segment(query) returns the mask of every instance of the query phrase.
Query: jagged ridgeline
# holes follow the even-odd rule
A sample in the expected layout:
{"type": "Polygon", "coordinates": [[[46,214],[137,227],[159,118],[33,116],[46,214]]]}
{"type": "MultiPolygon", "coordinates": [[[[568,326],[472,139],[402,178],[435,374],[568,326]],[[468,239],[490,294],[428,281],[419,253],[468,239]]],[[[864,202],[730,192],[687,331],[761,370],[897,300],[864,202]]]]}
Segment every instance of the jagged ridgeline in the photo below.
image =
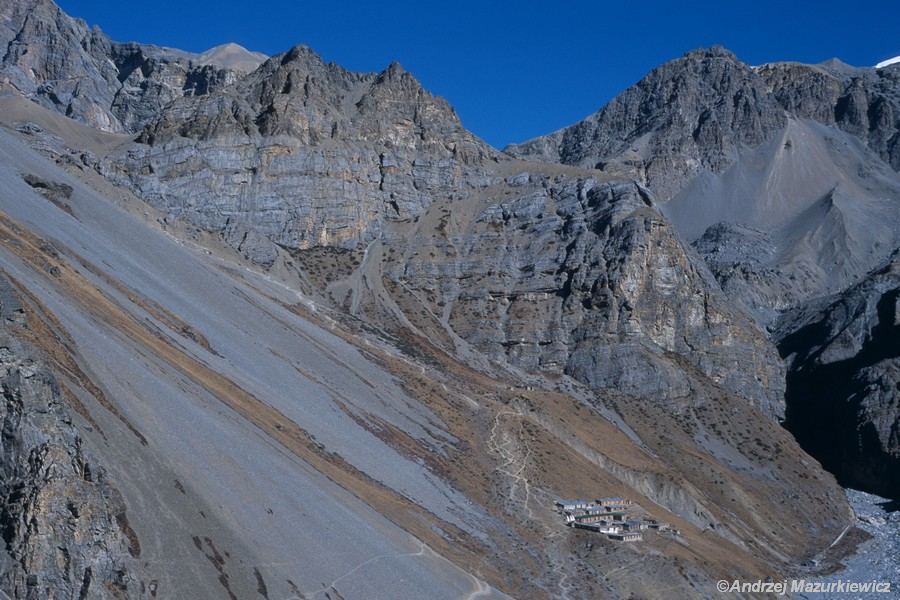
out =
{"type": "Polygon", "coordinates": [[[857,538],[843,490],[779,423],[796,420],[796,368],[813,355],[797,342],[827,343],[813,335],[787,337],[817,319],[805,311],[782,336],[778,318],[821,294],[840,292],[890,254],[895,230],[897,71],[787,64],[748,67],[722,49],[695,52],[659,68],[583,124],[500,153],[465,129],[453,109],[395,63],[376,73],[356,73],[328,63],[304,45],[267,58],[228,44],[200,54],[113,41],[44,0],[17,0],[0,7],[0,41],[8,49],[0,65],[0,263],[23,311],[4,326],[10,352],[41,364],[58,392],[41,426],[48,450],[90,464],[103,480],[63,480],[91,510],[57,511],[59,491],[22,467],[22,440],[34,438],[34,419],[24,418],[18,379],[8,384],[2,461],[20,490],[36,489],[48,508],[3,487],[3,592],[24,597],[203,598],[710,597],[716,580],[807,574],[832,567],[857,538]],[[553,504],[561,498],[623,498],[644,529],[617,533],[629,545],[565,524],[553,504]],[[62,542],[50,549],[41,533],[52,531],[62,542]],[[788,373],[779,353],[796,352],[788,373]]]}

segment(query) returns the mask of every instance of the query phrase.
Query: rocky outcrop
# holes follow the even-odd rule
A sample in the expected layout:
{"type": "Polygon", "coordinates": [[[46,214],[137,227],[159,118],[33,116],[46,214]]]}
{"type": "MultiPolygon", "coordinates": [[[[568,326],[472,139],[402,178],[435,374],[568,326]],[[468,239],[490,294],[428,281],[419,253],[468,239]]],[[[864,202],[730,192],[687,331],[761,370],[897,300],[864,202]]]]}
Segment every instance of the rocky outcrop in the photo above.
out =
{"type": "Polygon", "coordinates": [[[722,47],[693,51],[650,72],[645,78],[609,102],[605,107],[577,124],[554,133],[507,147],[506,152],[518,157],[591,167],[633,175],[656,193],[663,202],[672,197],[700,172],[720,172],[733,163],[740,148],[757,146],[785,127],[787,117],[808,119],[839,128],[859,138],[896,170],[900,170],[900,67],[868,69],[850,67],[834,60],[817,66],[794,63],[774,63],[756,67],[747,66],[722,47]]]}
{"type": "Polygon", "coordinates": [[[789,362],[787,385],[787,425],[808,452],[814,455],[846,485],[895,498],[900,496],[900,408],[900,303],[900,257],[895,253],[888,263],[842,294],[801,308],[788,314],[779,325],[779,349],[789,362]]]}
{"type": "Polygon", "coordinates": [[[50,0],[13,0],[0,7],[0,45],[6,50],[0,62],[0,81],[9,84],[39,104],[100,129],[113,132],[135,132],[151,120],[170,102],[186,95],[204,94],[233,82],[240,73],[212,65],[221,63],[216,54],[206,63],[198,55],[142,44],[113,42],[103,32],[65,14],[50,0]]]}
{"type": "Polygon", "coordinates": [[[433,319],[486,354],[530,371],[570,375],[596,389],[614,389],[672,407],[692,402],[692,377],[679,362],[682,358],[705,375],[774,416],[782,413],[783,370],[779,358],[763,334],[724,299],[702,262],[679,241],[677,234],[656,208],[648,191],[631,182],[605,182],[591,178],[557,178],[527,173],[517,179],[513,191],[498,185],[497,202],[484,205],[469,223],[459,216],[469,211],[448,206],[434,229],[425,224],[412,238],[387,238],[386,284],[412,320],[426,330],[433,319]],[[418,318],[414,300],[425,304],[425,318],[418,318]]]}
{"type": "Polygon", "coordinates": [[[2,433],[0,440],[0,524],[4,545],[0,553],[0,591],[16,599],[61,598],[145,598],[154,595],[155,587],[142,581],[139,563],[140,543],[129,524],[125,505],[120,494],[107,479],[104,470],[93,461],[82,445],[82,440],[69,415],[63,392],[45,366],[11,331],[27,326],[19,299],[6,278],[0,280],[0,418],[2,433]]]}
{"type": "Polygon", "coordinates": [[[755,228],[722,222],[711,226],[692,245],[704,260],[715,276],[725,294],[749,314],[756,316],[759,322],[766,323],[777,317],[780,311],[794,306],[800,298],[814,295],[818,290],[808,271],[798,280],[796,273],[793,278],[777,263],[777,246],[771,234],[755,228]]]}
{"type": "Polygon", "coordinates": [[[720,171],[731,162],[737,147],[760,144],[785,124],[785,117],[774,98],[769,94],[764,81],[730,52],[719,46],[705,50],[697,50],[653,70],[642,80],[615,98],[599,111],[574,125],[550,135],[506,148],[506,152],[518,157],[545,160],[630,174],[654,191],[662,201],[667,200],[695,175],[703,170],[720,171]]]}
{"type": "Polygon", "coordinates": [[[833,60],[819,65],[807,65],[796,63],[775,63],[760,67],[756,72],[764,79],[780,105],[792,115],[835,126],[861,139],[895,170],[900,170],[900,87],[900,65],[879,69],[855,68],[833,60]]]}
{"type": "MultiPolygon", "coordinates": [[[[414,77],[395,63],[380,73],[354,73],[324,62],[310,49],[300,46],[272,59],[238,83],[209,96],[185,98],[174,103],[139,136],[139,144],[107,166],[106,175],[132,187],[148,202],[174,216],[209,230],[225,232],[228,240],[244,240],[244,232],[253,231],[280,245],[293,249],[321,246],[354,247],[377,237],[385,221],[414,219],[436,198],[463,198],[489,180],[485,167],[496,153],[464,128],[447,102],[426,92],[414,77]]],[[[270,264],[271,250],[247,254],[261,264],[270,264]]]]}

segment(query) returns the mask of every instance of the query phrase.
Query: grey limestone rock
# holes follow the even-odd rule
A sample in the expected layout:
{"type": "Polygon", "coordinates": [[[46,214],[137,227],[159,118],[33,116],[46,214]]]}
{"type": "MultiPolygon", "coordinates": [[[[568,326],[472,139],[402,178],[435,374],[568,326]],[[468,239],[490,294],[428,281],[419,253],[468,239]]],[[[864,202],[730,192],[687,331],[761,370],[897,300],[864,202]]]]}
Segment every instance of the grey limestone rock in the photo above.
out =
{"type": "Polygon", "coordinates": [[[778,314],[810,299],[845,289],[882,261],[900,241],[900,178],[897,160],[900,120],[900,68],[855,68],[835,60],[817,65],[783,62],[750,67],[729,52],[717,47],[691,52],[650,72],[646,77],[580,123],[550,135],[506,148],[515,156],[596,168],[642,181],[662,200],[662,209],[685,240],[695,244],[725,290],[762,324],[770,324],[778,314]],[[764,248],[744,237],[752,229],[766,234],[764,248]]]}
{"type": "Polygon", "coordinates": [[[787,382],[787,424],[804,446],[847,485],[896,497],[900,459],[896,335],[897,254],[883,267],[876,269],[898,245],[900,228],[900,68],[855,68],[834,60],[816,66],[785,62],[749,67],[721,48],[692,52],[656,69],[595,114],[570,128],[506,149],[511,155],[630,173],[668,200],[661,208],[706,262],[727,295],[759,322],[768,325],[789,363],[787,382]]]}
{"type": "Polygon", "coordinates": [[[718,172],[730,163],[736,150],[742,146],[759,144],[785,124],[785,117],[774,98],[769,94],[764,81],[730,52],[719,46],[704,50],[697,50],[653,70],[642,80],[615,98],[599,111],[574,125],[549,135],[506,148],[506,152],[518,157],[539,159],[608,170],[622,170],[634,176],[664,201],[673,195],[693,176],[705,169],[718,172]]]}
{"type": "MultiPolygon", "coordinates": [[[[253,230],[277,244],[293,249],[321,246],[353,247],[377,238],[385,221],[415,219],[437,197],[464,197],[491,180],[487,168],[497,153],[463,128],[451,106],[425,91],[414,77],[395,63],[380,73],[353,73],[324,61],[307,47],[300,46],[270,60],[236,84],[205,96],[178,99],[140,134],[139,143],[108,163],[104,174],[134,188],[150,203],[193,224],[214,231],[253,230]]],[[[241,238],[229,232],[225,239],[235,241],[241,238]]]]}
{"type": "Polygon", "coordinates": [[[241,73],[204,63],[200,56],[171,49],[133,43],[115,43],[97,28],[91,29],[82,21],[68,16],[50,0],[13,0],[0,6],[0,46],[6,49],[0,63],[0,82],[6,83],[40,104],[102,130],[116,132],[135,132],[151,120],[170,102],[186,95],[203,94],[236,81],[241,73]]]}
{"type": "Polygon", "coordinates": [[[9,281],[0,279],[0,395],[0,521],[2,525],[3,547],[0,551],[0,590],[18,599],[67,598],[149,598],[153,589],[152,582],[142,580],[139,563],[140,542],[128,523],[126,508],[119,491],[107,480],[104,470],[89,456],[71,419],[60,388],[46,367],[10,328],[25,326],[21,302],[9,281]]]}
{"type": "Polygon", "coordinates": [[[778,103],[788,112],[797,117],[811,119],[827,125],[833,125],[861,139],[886,162],[896,170],[900,170],[900,87],[900,68],[895,66],[881,69],[855,68],[834,60],[818,65],[807,65],[796,63],[776,63],[758,68],[758,74],[765,79],[778,103]]]}
{"type": "Polygon", "coordinates": [[[759,145],[784,127],[788,117],[808,119],[841,129],[856,136],[896,170],[900,169],[900,68],[869,69],[851,67],[835,60],[818,65],[783,62],[750,67],[722,47],[696,50],[659,67],[598,111],[571,127],[505,149],[514,156],[612,170],[624,169],[649,186],[663,201],[673,197],[694,176],[704,171],[721,172],[734,162],[738,149],[759,145]]]}
{"type": "Polygon", "coordinates": [[[406,240],[388,239],[385,243],[405,259],[386,271],[397,290],[414,289],[434,301],[430,312],[444,315],[448,327],[487,355],[503,359],[525,369],[572,376],[598,389],[614,389],[672,406],[691,401],[691,375],[685,369],[685,363],[774,416],[782,414],[783,366],[765,336],[741,313],[731,308],[700,258],[682,244],[672,226],[657,209],[648,191],[632,182],[602,182],[592,178],[532,177],[533,183],[498,203],[486,206],[471,225],[459,225],[459,231],[441,229],[406,240]]]}
{"type": "MultiPolygon", "coordinates": [[[[399,386],[407,383],[423,402],[444,402],[404,373],[418,361],[460,369],[443,391],[470,393],[458,382],[487,378],[460,413],[453,397],[435,418],[448,424],[473,422],[474,461],[504,454],[517,441],[497,441],[506,407],[532,405],[535,420],[523,463],[526,513],[534,490],[562,486],[532,478],[555,474],[540,460],[542,429],[601,442],[597,427],[581,430],[556,417],[595,407],[659,469],[600,445],[579,450],[593,465],[705,530],[729,523],[706,539],[729,539],[769,564],[784,564],[843,527],[843,503],[831,478],[818,471],[774,420],[783,415],[784,366],[768,338],[720,291],[718,283],[644,185],[584,169],[512,162],[467,132],[447,102],[429,93],[396,63],[379,73],[351,73],[300,45],[239,77],[174,51],[110,42],[96,32],[94,45],[84,43],[85,29],[44,2],[20,3],[35,8],[35,21],[11,8],[10,29],[49,53],[16,52],[3,71],[32,99],[94,125],[139,135],[79,161],[119,184],[129,187],[167,216],[221,234],[228,245],[271,272],[247,273],[237,257],[209,259],[145,228],[66,173],[80,226],[32,191],[49,189],[65,175],[33,156],[13,173],[43,172],[30,190],[17,177],[4,199],[15,214],[18,194],[30,197],[27,215],[50,213],[61,220],[27,219],[52,239],[69,236],[98,263],[91,285],[59,285],[62,319],[77,328],[85,349],[121,348],[103,380],[141,393],[126,400],[147,428],[151,448],[169,463],[181,460],[214,510],[198,512],[181,481],[121,487],[128,494],[169,490],[132,514],[138,531],[164,517],[173,525],[145,538],[144,558],[178,556],[169,581],[244,598],[247,590],[316,590],[345,583],[386,573],[359,569],[376,558],[425,563],[425,548],[381,546],[358,559],[346,559],[378,521],[307,510],[327,502],[344,511],[344,495],[321,495],[329,480],[365,503],[381,492],[345,486],[339,460],[370,482],[410,476],[402,495],[417,493],[419,470],[383,457],[389,449],[363,437],[364,422],[338,408],[359,399],[371,411],[392,410],[375,428],[403,448],[419,446],[412,429],[388,429],[393,418],[420,414],[399,386]],[[95,315],[77,295],[96,286],[118,297],[117,281],[135,290],[121,315],[95,315]],[[303,269],[303,296],[275,287],[291,264],[303,269]],[[281,467],[282,450],[256,434],[272,435],[312,470],[281,467]],[[326,538],[336,553],[285,562],[326,538]],[[772,531],[760,512],[800,523],[785,535],[772,531]],[[246,414],[246,427],[228,411],[209,409],[207,392],[246,414]],[[69,90],[61,73],[86,73],[94,87],[69,90]],[[325,337],[305,311],[326,317],[341,337],[325,337]],[[390,339],[401,353],[366,354],[390,339]],[[192,533],[194,546],[208,562],[173,537],[192,533]],[[130,327],[129,313],[150,326],[147,335],[130,327]],[[292,422],[310,431],[282,437],[292,422]],[[275,557],[264,548],[268,534],[278,543],[275,557]],[[60,102],[37,88],[49,81],[60,102]],[[191,358],[194,383],[179,364],[191,358]],[[411,363],[417,343],[431,346],[411,363]],[[341,382],[356,377],[369,392],[341,382]],[[391,371],[364,366],[381,359],[391,371]],[[285,576],[297,569],[299,586],[285,576]]],[[[669,173],[719,169],[790,120],[775,110],[761,80],[720,48],[688,56],[684,82],[670,65],[651,87],[663,94],[655,106],[678,105],[684,114],[648,126],[645,137],[621,142],[637,153],[615,167],[655,186],[669,173]],[[685,146],[674,128],[679,118],[698,119],[685,146]],[[700,112],[689,112],[724,93],[732,102],[700,112]]],[[[142,592],[130,534],[110,527],[123,506],[91,467],[91,485],[69,477],[48,493],[48,505],[83,496],[97,546],[114,575],[85,559],[64,573],[58,563],[10,569],[12,579],[63,588],[90,571],[87,596],[97,588],[142,592]],[[103,490],[104,505],[90,495],[103,490]]],[[[46,154],[63,158],[65,141],[25,125],[23,135],[46,154]]],[[[731,262],[770,243],[747,228],[742,254],[712,245],[709,254],[731,262]]],[[[431,493],[443,472],[424,470],[427,510],[443,511],[450,487],[431,493]]],[[[471,476],[493,507],[512,506],[491,480],[506,468],[492,469],[489,477],[471,476]]],[[[16,533],[10,546],[18,556],[53,556],[54,549],[16,533]]],[[[112,443],[106,461],[118,479],[139,484],[119,462],[120,448],[112,443]]],[[[46,528],[71,526],[66,511],[32,513],[46,528]]],[[[644,114],[624,105],[607,119],[638,125],[644,114]]],[[[386,576],[407,585],[417,574],[393,562],[386,576]]],[[[74,432],[62,427],[59,463],[70,457],[74,432]]],[[[484,595],[485,588],[463,571],[462,594],[484,595]]],[[[43,433],[51,426],[30,416],[15,420],[43,433]]],[[[91,263],[72,263],[71,281],[91,263]]],[[[93,173],[76,170],[85,179],[109,187],[93,173]]],[[[537,546],[523,551],[544,562],[537,546]]],[[[394,523],[409,518],[390,510],[394,523]]],[[[393,580],[377,589],[395,591],[393,580]]],[[[423,573],[426,587],[438,580],[423,573]]]]}

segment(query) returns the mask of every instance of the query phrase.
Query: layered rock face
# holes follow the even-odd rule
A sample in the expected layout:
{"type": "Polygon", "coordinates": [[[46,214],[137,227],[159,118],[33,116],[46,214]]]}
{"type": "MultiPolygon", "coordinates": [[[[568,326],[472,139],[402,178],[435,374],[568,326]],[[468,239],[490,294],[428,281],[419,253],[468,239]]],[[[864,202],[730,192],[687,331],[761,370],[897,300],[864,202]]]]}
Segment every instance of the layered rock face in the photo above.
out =
{"type": "MultiPolygon", "coordinates": [[[[682,245],[672,227],[657,210],[648,191],[634,183],[581,178],[552,177],[528,172],[507,179],[513,186],[493,188],[487,196],[500,201],[483,205],[470,222],[451,206],[433,230],[427,221],[410,239],[389,238],[386,271],[391,290],[408,303],[407,290],[415,290],[429,310],[446,327],[488,355],[532,371],[570,375],[597,389],[613,389],[673,406],[692,402],[691,377],[673,357],[681,357],[711,378],[774,416],[782,413],[783,372],[780,361],[763,335],[743,315],[729,307],[702,262],[682,245]],[[395,249],[403,256],[392,265],[395,249]]],[[[415,321],[415,309],[407,311],[415,321]]]]}
{"type": "Polygon", "coordinates": [[[4,546],[0,554],[0,587],[16,598],[144,598],[155,594],[154,584],[142,580],[141,568],[136,559],[140,552],[140,542],[129,526],[124,502],[118,490],[107,480],[104,470],[86,454],[79,434],[69,415],[61,390],[45,365],[14,334],[17,328],[27,327],[21,303],[6,277],[0,279],[0,421],[3,433],[0,449],[0,514],[4,546]]]}
{"type": "Polygon", "coordinates": [[[481,351],[527,369],[570,374],[599,389],[631,379],[630,391],[672,399],[689,395],[690,386],[665,354],[687,355],[702,371],[772,414],[782,414],[780,362],[755,327],[715,295],[716,281],[682,246],[646,190],[627,183],[601,185],[593,179],[520,174],[502,178],[491,150],[463,129],[445,102],[428,94],[396,64],[379,75],[358,75],[324,63],[307,48],[299,47],[271,61],[229,90],[203,98],[188,98],[175,103],[106,174],[134,187],[145,199],[174,216],[213,231],[221,231],[229,243],[259,264],[272,265],[278,252],[267,240],[295,251],[324,245],[358,249],[377,241],[390,253],[414,254],[400,267],[385,266],[396,295],[406,287],[441,290],[434,313],[446,316],[446,327],[481,351]],[[446,209],[456,224],[453,240],[445,240],[448,224],[438,225],[435,233],[407,239],[409,227],[446,209]],[[446,265],[420,251],[425,246],[440,246],[446,265]],[[506,196],[508,201],[483,207],[484,199],[506,196]]]}
{"type": "Polygon", "coordinates": [[[520,173],[504,178],[494,152],[464,129],[447,103],[425,92],[415,79],[396,64],[379,74],[356,74],[326,63],[308,48],[298,47],[271,60],[234,86],[205,97],[180,99],[141,134],[137,145],[107,164],[105,174],[134,188],[141,196],[167,213],[209,230],[222,232],[228,242],[257,263],[272,266],[278,254],[273,243],[295,251],[322,246],[361,248],[380,240],[385,256],[425,245],[440,245],[447,264],[418,252],[400,267],[385,267],[397,295],[406,287],[442,290],[433,308],[450,330],[482,351],[528,369],[571,374],[599,389],[619,380],[633,380],[632,392],[671,398],[688,396],[690,386],[665,355],[685,355],[705,373],[772,414],[782,414],[780,362],[752,325],[715,295],[716,283],[696,259],[691,259],[645,190],[630,184],[600,185],[595,180],[520,173]],[[406,239],[410,227],[442,210],[462,229],[447,242],[447,223],[438,226],[436,237],[406,239]],[[484,199],[505,196],[509,201],[483,207],[484,199]]]}
{"type": "Polygon", "coordinates": [[[900,257],[895,253],[888,263],[839,296],[826,299],[788,314],[780,325],[779,349],[789,362],[787,385],[788,402],[787,425],[806,449],[814,455],[846,485],[890,497],[900,497],[900,397],[900,313],[897,308],[900,297],[900,257]]]}
{"type": "MultiPolygon", "coordinates": [[[[146,45],[113,42],[98,29],[89,29],[84,22],[66,15],[50,0],[5,2],[0,9],[0,44],[6,51],[0,62],[0,79],[40,104],[102,130],[114,132],[135,132],[157,115],[166,104],[185,95],[203,94],[234,81],[240,73],[212,65],[189,53],[146,45]]],[[[221,63],[217,55],[208,57],[212,63],[221,63]]]]}
{"type": "Polygon", "coordinates": [[[484,166],[493,160],[495,152],[463,128],[449,104],[423,90],[415,78],[395,63],[380,73],[351,73],[334,64],[326,64],[307,47],[299,46],[273,59],[233,86],[207,97],[179,99],[140,134],[139,143],[109,168],[105,174],[135,188],[148,202],[172,215],[209,230],[223,232],[227,240],[258,263],[271,265],[275,249],[246,241],[260,235],[290,249],[318,246],[352,247],[376,238],[384,221],[416,218],[436,197],[462,198],[489,180],[484,166]]]}
{"type": "Polygon", "coordinates": [[[761,324],[768,324],[781,312],[813,297],[835,293],[849,286],[881,262],[900,241],[900,178],[897,161],[900,136],[900,68],[871,69],[850,67],[834,60],[820,65],[776,63],[750,68],[721,47],[691,52],[656,69],[596,113],[570,128],[506,149],[515,156],[597,167],[612,173],[634,176],[656,193],[679,232],[702,253],[719,281],[761,324]],[[762,232],[758,240],[743,239],[749,231],[762,232]],[[756,248],[762,242],[761,254],[740,251],[756,248]]]}

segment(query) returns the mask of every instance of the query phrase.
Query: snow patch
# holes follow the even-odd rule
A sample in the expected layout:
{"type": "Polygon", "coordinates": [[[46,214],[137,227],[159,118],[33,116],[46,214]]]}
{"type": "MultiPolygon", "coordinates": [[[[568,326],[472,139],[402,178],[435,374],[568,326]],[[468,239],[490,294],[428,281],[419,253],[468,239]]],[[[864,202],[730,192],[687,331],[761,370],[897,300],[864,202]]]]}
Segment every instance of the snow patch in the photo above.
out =
{"type": "Polygon", "coordinates": [[[874,68],[879,69],[895,64],[900,63],[900,55],[895,57],[891,58],[876,64],[874,68]]]}

